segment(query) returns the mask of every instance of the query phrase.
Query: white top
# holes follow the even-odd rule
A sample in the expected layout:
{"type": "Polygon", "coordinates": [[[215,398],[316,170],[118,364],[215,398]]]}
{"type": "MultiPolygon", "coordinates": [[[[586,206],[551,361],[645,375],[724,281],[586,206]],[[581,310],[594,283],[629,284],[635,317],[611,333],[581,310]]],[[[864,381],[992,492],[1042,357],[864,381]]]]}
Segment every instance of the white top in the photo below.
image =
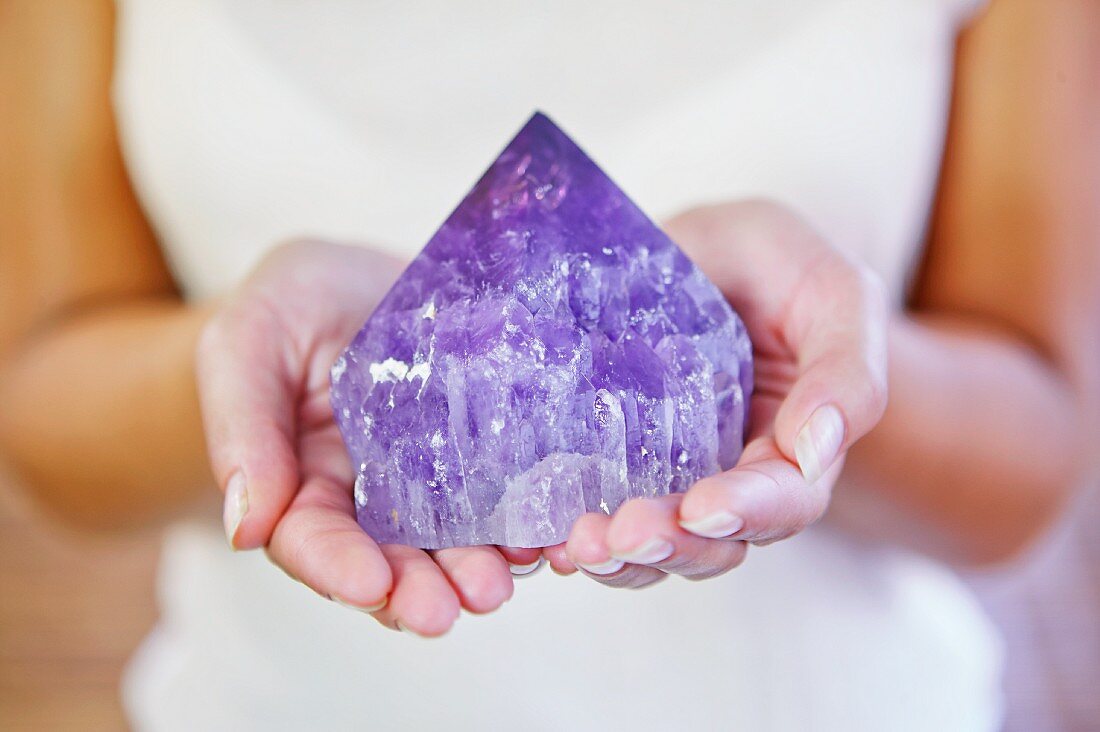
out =
{"type": "MultiPolygon", "coordinates": [[[[749,196],[773,196],[796,207],[832,241],[870,262],[900,300],[927,218],[944,133],[954,36],[971,0],[731,0],[678,6],[665,2],[367,2],[363,0],[128,0],[120,2],[116,100],[126,156],[137,188],[181,285],[195,298],[225,292],[275,243],[302,234],[372,242],[412,256],[534,108],[548,112],[656,219],[693,204],[749,196]]],[[[214,522],[176,527],[167,537],[160,584],[161,623],[131,664],[123,693],[136,726],[153,729],[304,729],[324,721],[329,728],[493,730],[752,728],[775,730],[992,729],[999,716],[999,643],[963,586],[944,568],[895,550],[859,545],[822,527],[750,554],[744,566],[720,579],[694,584],[674,579],[643,592],[612,591],[580,576],[564,579],[547,572],[519,583],[515,599],[490,618],[463,618],[446,639],[429,642],[391,633],[291,582],[259,553],[231,554],[214,522]]]]}

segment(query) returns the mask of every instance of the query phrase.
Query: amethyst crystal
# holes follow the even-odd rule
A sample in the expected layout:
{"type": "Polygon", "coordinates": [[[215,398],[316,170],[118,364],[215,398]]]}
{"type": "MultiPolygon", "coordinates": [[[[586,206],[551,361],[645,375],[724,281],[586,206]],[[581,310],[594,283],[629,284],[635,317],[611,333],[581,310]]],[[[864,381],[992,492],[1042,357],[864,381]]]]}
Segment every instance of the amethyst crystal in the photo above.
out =
{"type": "Polygon", "coordinates": [[[376,541],[430,548],[485,544],[536,548],[564,541],[575,519],[584,512],[613,512],[626,498],[682,491],[699,478],[733,465],[741,454],[747,399],[752,387],[751,346],[744,326],[716,288],[661,230],[548,118],[537,113],[509,144],[395,284],[332,368],[332,401],[336,419],[357,470],[354,494],[359,523],[376,541]]]}

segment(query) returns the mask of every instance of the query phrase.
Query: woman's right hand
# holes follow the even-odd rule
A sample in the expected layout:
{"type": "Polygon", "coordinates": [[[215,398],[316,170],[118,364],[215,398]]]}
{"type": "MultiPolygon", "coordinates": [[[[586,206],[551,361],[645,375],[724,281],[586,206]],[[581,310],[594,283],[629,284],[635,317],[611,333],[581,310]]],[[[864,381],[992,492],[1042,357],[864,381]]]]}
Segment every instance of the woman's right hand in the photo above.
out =
{"type": "Polygon", "coordinates": [[[510,565],[524,568],[540,560],[538,549],[510,549],[485,546],[426,551],[405,546],[376,544],[356,523],[352,494],[354,472],[333,419],[329,401],[329,369],[401,270],[401,263],[364,248],[308,241],[284,245],[270,254],[210,319],[201,336],[197,354],[198,384],[210,456],[216,480],[225,493],[224,523],[229,541],[236,550],[265,547],[270,558],[290,575],[324,596],[369,613],[386,626],[430,637],[444,634],[463,608],[475,613],[491,612],[510,598],[513,588],[510,565]]]}

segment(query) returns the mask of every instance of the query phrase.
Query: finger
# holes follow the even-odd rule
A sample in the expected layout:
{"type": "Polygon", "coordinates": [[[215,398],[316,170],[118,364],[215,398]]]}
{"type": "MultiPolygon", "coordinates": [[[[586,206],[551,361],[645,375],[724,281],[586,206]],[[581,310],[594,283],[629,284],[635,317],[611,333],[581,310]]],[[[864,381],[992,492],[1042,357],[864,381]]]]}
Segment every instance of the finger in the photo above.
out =
{"type": "Polygon", "coordinates": [[[745,455],[737,468],[702,479],[686,492],[679,508],[679,523],[688,532],[705,538],[728,538],[763,544],[792,536],[822,516],[828,504],[831,484],[843,464],[839,459],[825,474],[826,479],[808,483],[800,470],[781,455],[773,440],[761,438],[747,445],[745,455]]]}
{"type": "Polygon", "coordinates": [[[875,275],[834,253],[821,261],[794,297],[785,329],[785,337],[798,357],[798,376],[776,414],[775,437],[782,454],[798,464],[808,482],[814,483],[852,444],[868,432],[882,416],[886,402],[886,350],[887,310],[882,288],[875,275]]]}
{"type": "Polygon", "coordinates": [[[265,545],[298,488],[299,477],[294,448],[294,414],[297,395],[286,372],[287,355],[276,334],[280,332],[268,313],[239,306],[220,314],[204,329],[197,351],[196,371],[209,454],[216,481],[225,493],[224,524],[228,540],[234,548],[255,548],[265,545]]]}
{"type": "Polygon", "coordinates": [[[543,556],[550,565],[552,570],[559,575],[571,575],[577,571],[576,565],[568,558],[567,553],[566,544],[562,543],[554,546],[543,548],[543,556]]]}
{"type": "Polygon", "coordinates": [[[567,558],[588,576],[605,585],[620,588],[641,588],[662,580],[667,575],[660,570],[640,565],[628,564],[611,556],[606,540],[606,533],[612,518],[602,513],[590,513],[581,516],[575,524],[566,545],[567,558]]]}
{"type": "Polygon", "coordinates": [[[606,536],[606,540],[612,557],[629,564],[645,565],[692,579],[703,579],[717,576],[739,565],[744,559],[747,549],[744,541],[725,541],[700,537],[684,530],[678,525],[679,508],[684,495],[673,494],[653,499],[634,499],[622,505],[612,517],[606,536]]]}
{"type": "Polygon", "coordinates": [[[351,497],[337,485],[324,478],[314,478],[305,484],[274,531],[267,551],[272,560],[291,575],[325,596],[350,606],[367,611],[373,611],[385,606],[393,578],[389,564],[378,546],[355,522],[351,509],[351,497]]]}
{"type": "Polygon", "coordinates": [[[454,590],[435,561],[423,550],[401,545],[383,545],[380,550],[389,563],[393,576],[393,588],[387,606],[373,614],[375,618],[388,627],[408,632],[425,637],[437,637],[446,633],[453,625],[460,613],[460,602],[454,590]]]}
{"type": "Polygon", "coordinates": [[[491,546],[475,546],[444,549],[429,552],[447,578],[464,608],[473,613],[487,613],[497,609],[512,596],[514,587],[508,563],[498,550],[491,546]]]}
{"type": "Polygon", "coordinates": [[[508,563],[512,575],[518,577],[532,575],[542,566],[542,548],[523,548],[497,547],[500,553],[508,563]]]}

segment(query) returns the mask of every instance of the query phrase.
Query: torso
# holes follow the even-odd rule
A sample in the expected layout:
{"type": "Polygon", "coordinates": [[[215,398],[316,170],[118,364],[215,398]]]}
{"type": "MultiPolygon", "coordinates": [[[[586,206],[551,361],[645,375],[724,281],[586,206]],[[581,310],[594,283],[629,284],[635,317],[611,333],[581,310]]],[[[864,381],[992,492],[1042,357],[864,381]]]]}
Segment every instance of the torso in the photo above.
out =
{"type": "MultiPolygon", "coordinates": [[[[196,298],[223,293],[278,241],[303,234],[374,243],[411,257],[513,132],[536,107],[550,113],[656,219],[697,203],[750,196],[774,197],[797,208],[832,241],[871,264],[900,301],[923,234],[945,128],[954,33],[968,3],[949,0],[751,0],[693,5],[690,12],[662,2],[540,4],[473,2],[443,4],[186,0],[128,0],[121,4],[116,99],[127,159],[141,198],[184,290],[196,298]]],[[[878,714],[924,713],[919,729],[936,728],[928,713],[953,722],[969,714],[975,729],[995,718],[995,647],[981,616],[951,575],[921,560],[817,531],[753,553],[743,569],[699,586],[674,581],[646,593],[622,593],[546,574],[519,584],[517,598],[492,619],[462,621],[450,638],[429,647],[382,631],[294,585],[258,555],[230,555],[212,528],[186,527],[171,536],[166,550],[162,627],[137,661],[127,696],[137,720],[168,727],[172,713],[192,728],[265,707],[275,727],[293,727],[305,704],[323,705],[334,720],[430,721],[461,729],[487,719],[513,719],[524,729],[576,729],[695,721],[705,729],[721,719],[784,729],[860,709],[872,730],[878,714]],[[302,692],[263,699],[262,686],[302,692]]]]}

